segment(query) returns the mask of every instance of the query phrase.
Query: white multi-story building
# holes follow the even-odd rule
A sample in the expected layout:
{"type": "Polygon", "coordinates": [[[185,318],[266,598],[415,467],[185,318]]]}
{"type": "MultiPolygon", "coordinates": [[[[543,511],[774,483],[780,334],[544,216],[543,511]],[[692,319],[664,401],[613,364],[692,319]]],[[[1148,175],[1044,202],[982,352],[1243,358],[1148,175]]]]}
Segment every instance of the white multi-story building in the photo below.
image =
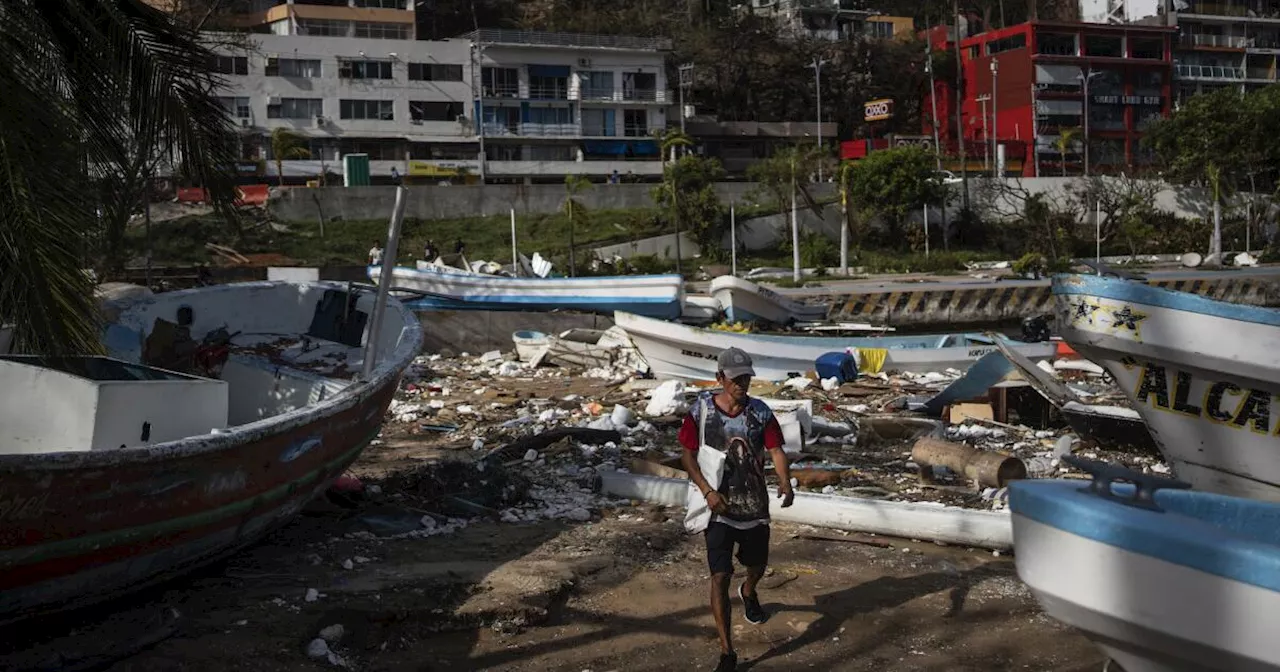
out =
{"type": "Polygon", "coordinates": [[[662,166],[652,133],[665,127],[670,98],[663,65],[669,41],[657,39],[484,30],[460,38],[438,41],[367,37],[288,34],[250,34],[247,49],[227,50],[216,65],[228,82],[221,99],[244,132],[243,164],[274,177],[276,169],[269,136],[274,128],[287,128],[308,139],[310,158],[284,161],[285,179],[295,181],[342,173],[342,156],[367,153],[374,181],[385,182],[399,176],[435,180],[463,172],[492,181],[561,181],[567,173],[598,177],[660,175],[662,166]]]}

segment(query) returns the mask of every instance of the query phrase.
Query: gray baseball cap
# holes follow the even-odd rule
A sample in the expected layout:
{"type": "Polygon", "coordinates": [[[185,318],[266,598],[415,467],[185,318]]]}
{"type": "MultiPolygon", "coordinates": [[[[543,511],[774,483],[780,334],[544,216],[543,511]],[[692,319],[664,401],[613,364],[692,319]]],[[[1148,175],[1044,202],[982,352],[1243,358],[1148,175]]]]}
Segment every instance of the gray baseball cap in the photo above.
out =
{"type": "Polygon", "coordinates": [[[718,370],[731,379],[746,375],[755,375],[751,358],[746,352],[739,348],[733,347],[723,350],[718,357],[718,370]]]}

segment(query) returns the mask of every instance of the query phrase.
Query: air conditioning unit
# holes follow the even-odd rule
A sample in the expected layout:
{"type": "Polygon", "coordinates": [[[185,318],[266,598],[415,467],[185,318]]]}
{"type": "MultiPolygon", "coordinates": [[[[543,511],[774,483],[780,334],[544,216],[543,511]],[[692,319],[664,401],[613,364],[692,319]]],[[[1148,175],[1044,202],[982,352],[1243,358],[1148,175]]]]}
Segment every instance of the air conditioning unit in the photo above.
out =
{"type": "Polygon", "coordinates": [[[587,68],[591,67],[592,63],[591,58],[578,58],[578,66],[583,68],[587,68]]]}
{"type": "Polygon", "coordinates": [[[268,105],[276,106],[281,105],[282,102],[280,97],[271,96],[268,100],[268,105]]]}
{"type": "Polygon", "coordinates": [[[313,126],[318,128],[323,127],[326,123],[325,117],[321,116],[315,116],[313,122],[313,126]]]}

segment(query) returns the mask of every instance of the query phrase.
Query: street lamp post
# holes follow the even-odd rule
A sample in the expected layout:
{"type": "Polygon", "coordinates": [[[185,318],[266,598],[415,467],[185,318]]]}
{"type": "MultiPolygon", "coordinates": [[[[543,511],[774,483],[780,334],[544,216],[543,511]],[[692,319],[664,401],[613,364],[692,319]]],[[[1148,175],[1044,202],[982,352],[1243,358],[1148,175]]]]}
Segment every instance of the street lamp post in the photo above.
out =
{"type": "Polygon", "coordinates": [[[821,80],[821,67],[828,62],[827,59],[815,58],[811,65],[815,72],[816,104],[816,111],[817,127],[816,131],[818,152],[820,154],[817,168],[818,172],[818,181],[822,182],[822,163],[821,156],[823,148],[822,113],[821,80]]]}
{"type": "Polygon", "coordinates": [[[989,95],[980,95],[975,97],[976,102],[980,103],[980,115],[984,140],[984,145],[983,160],[984,170],[989,169],[989,162],[990,158],[987,146],[987,142],[990,136],[988,124],[987,104],[990,99],[989,95]]]}
{"type": "Polygon", "coordinates": [[[1091,67],[1077,76],[1083,83],[1083,104],[1082,108],[1083,124],[1084,145],[1083,158],[1083,175],[1088,178],[1090,169],[1090,133],[1089,110],[1090,101],[1089,96],[1089,83],[1092,78],[1101,74],[1101,72],[1094,72],[1091,67]]]}
{"type": "Polygon", "coordinates": [[[997,92],[998,86],[998,59],[993,57],[990,64],[990,69],[992,77],[991,104],[991,153],[993,169],[993,174],[999,173],[1001,168],[1000,165],[998,148],[999,144],[998,135],[997,92]]]}
{"type": "Polygon", "coordinates": [[[936,163],[936,170],[942,171],[941,155],[942,149],[940,145],[939,137],[937,103],[936,99],[937,95],[937,91],[935,83],[932,54],[933,52],[931,43],[926,46],[927,55],[926,66],[926,71],[929,75],[930,91],[930,98],[932,117],[932,130],[936,163]]]}
{"type": "Polygon", "coordinates": [[[679,76],[679,103],[680,127],[682,134],[686,132],[686,120],[685,91],[692,83],[693,63],[688,63],[679,66],[678,70],[679,76]]]}

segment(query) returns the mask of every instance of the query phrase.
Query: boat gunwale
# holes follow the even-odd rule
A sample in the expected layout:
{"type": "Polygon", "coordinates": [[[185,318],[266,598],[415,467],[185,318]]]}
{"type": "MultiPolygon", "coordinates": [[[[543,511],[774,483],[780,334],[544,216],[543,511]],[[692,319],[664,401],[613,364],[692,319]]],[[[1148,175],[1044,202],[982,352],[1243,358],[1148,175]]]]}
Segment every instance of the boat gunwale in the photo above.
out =
{"type": "MultiPolygon", "coordinates": [[[[220,432],[187,437],[143,447],[104,451],[67,451],[17,454],[0,454],[0,472],[36,469],[52,471],[140,464],[173,460],[217,452],[310,425],[362,404],[389,385],[395,385],[403,372],[417,355],[423,340],[423,327],[412,311],[400,301],[388,295],[388,308],[396,311],[404,323],[398,345],[384,361],[376,365],[369,380],[353,382],[338,393],[314,404],[252,422],[227,428],[220,432]]],[[[275,289],[282,286],[313,287],[346,291],[347,283],[328,281],[256,281],[190,289],[106,302],[104,306],[123,313],[146,303],[221,292],[275,289]]]]}
{"type": "MultiPolygon", "coordinates": [[[[643,336],[677,342],[700,343],[700,331],[735,339],[741,339],[767,345],[805,347],[819,346],[837,349],[850,347],[865,348],[884,348],[892,350],[909,351],[917,350],[938,351],[954,348],[964,348],[993,346],[997,340],[978,332],[950,332],[943,334],[882,336],[858,336],[844,337],[780,334],[744,333],[717,330],[697,327],[615,310],[614,323],[628,331],[635,325],[643,336]],[[962,343],[950,343],[944,346],[929,345],[930,340],[936,343],[942,336],[969,339],[962,343]],[[669,325],[660,329],[645,329],[644,324],[636,319],[669,325]],[[909,343],[914,347],[892,347],[903,343],[909,343]],[[687,333],[688,337],[680,337],[679,333],[687,333]]],[[[1016,345],[1030,344],[1006,339],[1016,345]]]]}
{"type": "MultiPolygon", "coordinates": [[[[604,276],[531,278],[500,276],[464,271],[460,269],[442,271],[426,270],[396,265],[392,267],[392,274],[403,273],[430,277],[435,276],[449,276],[461,279],[471,279],[513,281],[523,283],[567,282],[571,284],[590,284],[596,282],[621,281],[629,281],[634,284],[637,279],[644,279],[646,284],[660,286],[668,282],[673,282],[683,289],[684,278],[677,274],[624,275],[604,276]]],[[[378,269],[379,275],[383,266],[379,265],[366,266],[366,275],[372,277],[373,269],[378,269]]]]}
{"type": "Polygon", "coordinates": [[[1167,289],[1129,280],[1081,274],[1062,274],[1053,277],[1051,284],[1052,295],[1060,296],[1083,295],[1117,301],[1124,301],[1164,309],[1188,312],[1213,317],[1268,326],[1280,326],[1280,310],[1263,306],[1255,306],[1228,302],[1189,292],[1167,289]]]}

